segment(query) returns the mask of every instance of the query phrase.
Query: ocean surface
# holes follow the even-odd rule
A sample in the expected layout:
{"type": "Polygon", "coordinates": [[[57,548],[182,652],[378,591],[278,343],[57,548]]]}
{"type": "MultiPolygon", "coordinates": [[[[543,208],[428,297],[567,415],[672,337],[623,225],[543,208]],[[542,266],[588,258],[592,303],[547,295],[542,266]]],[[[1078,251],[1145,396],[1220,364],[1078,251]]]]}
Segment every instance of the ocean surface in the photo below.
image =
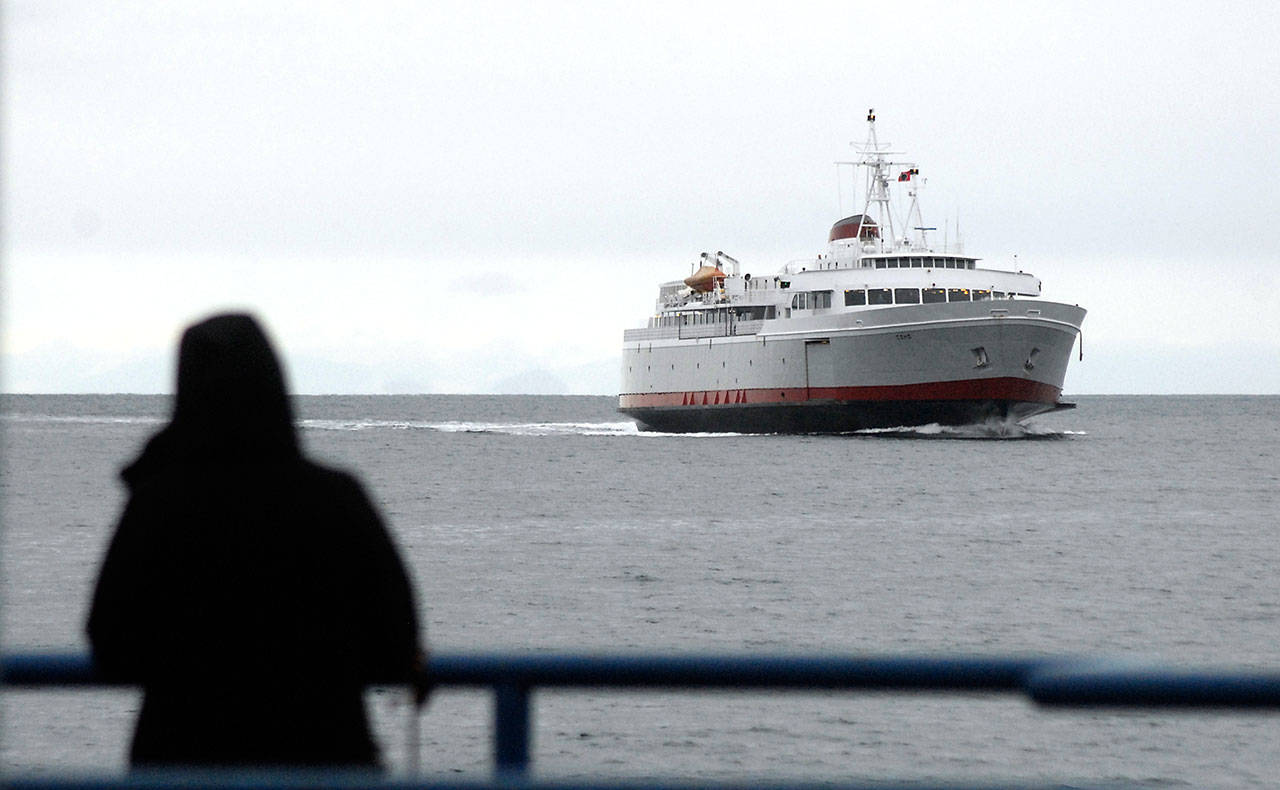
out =
{"type": "MultiPolygon", "coordinates": [[[[313,456],[359,473],[391,526],[416,580],[430,642],[440,652],[490,649],[689,652],[1083,654],[1280,670],[1280,397],[1079,396],[1079,409],[1035,418],[1024,431],[913,429],[831,437],[639,434],[609,397],[433,396],[299,397],[303,442],[313,456]]],[[[1280,715],[1047,711],[1014,697],[761,692],[712,694],[539,692],[534,699],[534,771],[543,778],[639,777],[863,779],[1130,782],[1157,787],[1263,787],[1280,777],[1280,715]]],[[[3,607],[0,619],[4,649],[83,649],[82,628],[96,570],[124,497],[116,474],[166,418],[169,400],[154,396],[4,396],[0,403],[3,607]]],[[[137,694],[126,691],[9,691],[2,694],[0,758],[8,772],[123,771],[137,694]]],[[[447,778],[479,778],[490,774],[490,697],[482,692],[442,691],[422,718],[420,754],[424,772],[447,778]]],[[[406,765],[408,710],[398,691],[369,694],[387,761],[398,772],[406,765]]]]}

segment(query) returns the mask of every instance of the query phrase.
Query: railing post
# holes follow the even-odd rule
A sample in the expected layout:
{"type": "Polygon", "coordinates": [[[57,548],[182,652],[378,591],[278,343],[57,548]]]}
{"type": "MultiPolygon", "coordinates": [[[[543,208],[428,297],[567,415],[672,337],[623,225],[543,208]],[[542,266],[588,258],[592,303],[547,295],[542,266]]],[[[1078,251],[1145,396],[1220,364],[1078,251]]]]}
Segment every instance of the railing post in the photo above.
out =
{"type": "Polygon", "coordinates": [[[502,775],[523,777],[528,768],[530,740],[529,729],[530,709],[530,692],[528,686],[512,682],[501,682],[494,685],[494,755],[496,772],[502,775]]]}

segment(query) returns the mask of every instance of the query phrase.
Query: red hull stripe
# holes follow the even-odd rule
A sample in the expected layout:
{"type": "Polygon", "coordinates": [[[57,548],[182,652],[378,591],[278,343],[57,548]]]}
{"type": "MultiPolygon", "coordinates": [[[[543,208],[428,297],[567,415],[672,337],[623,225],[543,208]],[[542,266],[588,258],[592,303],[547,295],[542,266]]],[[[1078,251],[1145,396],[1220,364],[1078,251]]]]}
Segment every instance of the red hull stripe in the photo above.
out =
{"type": "Polygon", "coordinates": [[[761,389],[742,389],[629,394],[619,395],[620,408],[670,407],[706,405],[773,404],[800,404],[811,400],[823,402],[993,400],[1055,404],[1062,388],[1031,380],[1005,377],[999,378],[882,386],[761,389]]]}

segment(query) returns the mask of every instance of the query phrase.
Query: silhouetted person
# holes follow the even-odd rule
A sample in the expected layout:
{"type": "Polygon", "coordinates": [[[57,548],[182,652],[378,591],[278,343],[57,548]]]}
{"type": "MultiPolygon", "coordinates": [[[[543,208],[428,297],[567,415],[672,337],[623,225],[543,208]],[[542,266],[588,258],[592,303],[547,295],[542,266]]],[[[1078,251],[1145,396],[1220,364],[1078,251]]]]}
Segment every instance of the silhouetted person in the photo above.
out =
{"type": "Polygon", "coordinates": [[[176,401],[171,422],[151,439],[138,459],[121,472],[131,494],[101,569],[87,627],[95,661],[104,674],[141,683],[145,692],[131,748],[133,766],[169,764],[377,766],[378,758],[363,703],[363,687],[370,682],[410,680],[421,657],[413,593],[403,565],[379,517],[359,483],[350,475],[322,467],[301,456],[280,366],[262,330],[249,315],[220,315],[188,328],[181,341],[176,401]]]}

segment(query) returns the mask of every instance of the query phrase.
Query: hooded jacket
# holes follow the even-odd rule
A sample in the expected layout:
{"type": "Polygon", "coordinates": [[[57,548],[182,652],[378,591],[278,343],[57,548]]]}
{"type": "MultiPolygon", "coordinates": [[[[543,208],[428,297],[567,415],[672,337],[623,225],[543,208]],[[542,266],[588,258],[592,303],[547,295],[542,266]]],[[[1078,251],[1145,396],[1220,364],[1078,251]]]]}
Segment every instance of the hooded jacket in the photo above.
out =
{"type": "Polygon", "coordinates": [[[377,756],[363,704],[362,691],[369,682],[410,680],[419,654],[417,615],[408,576],[391,539],[362,487],[351,475],[319,466],[301,456],[280,366],[263,332],[249,315],[221,315],[191,327],[181,339],[174,417],[121,474],[131,492],[100,571],[87,628],[96,664],[106,676],[140,683],[145,693],[131,748],[132,764],[283,765],[377,765],[377,756]]]}

